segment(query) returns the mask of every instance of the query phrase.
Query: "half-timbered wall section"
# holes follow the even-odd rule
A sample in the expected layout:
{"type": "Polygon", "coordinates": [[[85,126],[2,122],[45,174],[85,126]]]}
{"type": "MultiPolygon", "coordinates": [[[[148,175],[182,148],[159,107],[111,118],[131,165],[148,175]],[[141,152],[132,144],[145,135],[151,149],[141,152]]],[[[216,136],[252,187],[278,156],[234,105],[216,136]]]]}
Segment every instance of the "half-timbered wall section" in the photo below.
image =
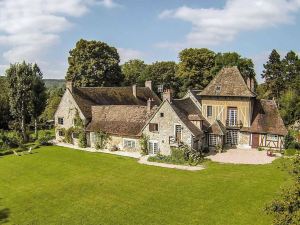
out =
{"type": "Polygon", "coordinates": [[[283,136],[267,134],[260,134],[259,137],[259,146],[261,147],[272,148],[279,149],[283,149],[284,147],[284,138],[283,136]]]}
{"type": "Polygon", "coordinates": [[[244,127],[250,127],[251,122],[252,110],[252,106],[250,98],[227,97],[202,97],[201,101],[202,109],[203,116],[208,120],[208,122],[212,123],[216,120],[220,120],[224,125],[226,125],[226,121],[228,118],[228,108],[237,108],[237,120],[239,124],[241,122],[244,127]],[[211,105],[212,109],[211,116],[207,114],[208,112],[207,107],[211,105]]]}

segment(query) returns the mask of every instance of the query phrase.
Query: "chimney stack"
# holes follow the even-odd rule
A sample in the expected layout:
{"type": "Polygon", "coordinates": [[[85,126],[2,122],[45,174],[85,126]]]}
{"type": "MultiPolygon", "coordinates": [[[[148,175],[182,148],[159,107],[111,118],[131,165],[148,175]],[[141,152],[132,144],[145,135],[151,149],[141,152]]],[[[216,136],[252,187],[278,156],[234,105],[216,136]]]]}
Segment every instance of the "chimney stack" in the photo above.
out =
{"type": "Polygon", "coordinates": [[[148,87],[151,91],[152,89],[152,81],[150,80],[146,81],[145,82],[145,87],[148,87]]]}
{"type": "Polygon", "coordinates": [[[137,95],[137,85],[135,84],[133,85],[132,86],[133,95],[136,99],[137,95]]]}
{"type": "Polygon", "coordinates": [[[166,100],[168,100],[171,104],[172,100],[172,96],[171,89],[166,89],[163,93],[163,101],[166,100]]]}
{"type": "Polygon", "coordinates": [[[253,92],[254,92],[255,86],[254,79],[251,79],[251,84],[250,82],[251,86],[251,89],[249,89],[253,92]]]}
{"type": "Polygon", "coordinates": [[[150,97],[147,101],[147,113],[150,113],[151,112],[152,104],[153,99],[150,99],[150,97]]]}
{"type": "Polygon", "coordinates": [[[247,86],[249,89],[250,90],[253,92],[254,92],[254,79],[248,78],[247,79],[247,86]]]}
{"type": "Polygon", "coordinates": [[[73,90],[73,82],[71,81],[66,81],[66,89],[68,89],[72,94],[73,90]]]}

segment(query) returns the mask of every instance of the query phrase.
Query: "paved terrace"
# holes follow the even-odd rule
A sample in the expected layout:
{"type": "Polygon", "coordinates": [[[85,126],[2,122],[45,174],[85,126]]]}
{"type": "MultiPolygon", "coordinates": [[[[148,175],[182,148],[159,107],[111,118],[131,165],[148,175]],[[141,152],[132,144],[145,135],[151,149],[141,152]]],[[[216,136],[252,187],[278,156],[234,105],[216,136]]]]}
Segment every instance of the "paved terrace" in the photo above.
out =
{"type": "Polygon", "coordinates": [[[213,154],[210,155],[206,158],[213,160],[212,161],[223,163],[244,164],[267,164],[272,163],[272,161],[279,157],[277,156],[272,156],[274,157],[267,156],[267,151],[259,151],[255,149],[228,149],[230,150],[226,150],[226,152],[213,154]]]}

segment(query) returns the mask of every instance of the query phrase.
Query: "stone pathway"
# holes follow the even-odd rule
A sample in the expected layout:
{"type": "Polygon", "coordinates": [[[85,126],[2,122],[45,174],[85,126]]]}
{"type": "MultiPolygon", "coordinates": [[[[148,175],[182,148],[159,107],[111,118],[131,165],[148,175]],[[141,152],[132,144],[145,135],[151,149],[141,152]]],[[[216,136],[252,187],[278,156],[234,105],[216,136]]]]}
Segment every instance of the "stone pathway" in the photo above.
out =
{"type": "Polygon", "coordinates": [[[226,150],[226,152],[214,154],[207,156],[207,158],[212,160],[213,161],[223,163],[244,164],[266,164],[273,163],[271,162],[280,156],[273,157],[267,156],[267,152],[265,151],[259,151],[255,149],[228,149],[230,150],[226,150]]]}
{"type": "Polygon", "coordinates": [[[163,163],[154,162],[150,162],[147,160],[149,156],[142,156],[138,162],[141,164],[149,165],[154,166],[162,167],[167,168],[178,169],[182,170],[197,171],[204,169],[205,169],[204,167],[200,165],[196,166],[190,166],[178,165],[163,163]]]}
{"type": "Polygon", "coordinates": [[[133,152],[117,151],[101,150],[97,150],[93,148],[81,148],[77,146],[73,146],[75,145],[59,142],[53,141],[52,143],[55,145],[63,147],[71,148],[73,149],[87,151],[91,152],[95,152],[111,154],[116,155],[129,157],[139,159],[141,156],[141,154],[137,152],[133,152]]]}

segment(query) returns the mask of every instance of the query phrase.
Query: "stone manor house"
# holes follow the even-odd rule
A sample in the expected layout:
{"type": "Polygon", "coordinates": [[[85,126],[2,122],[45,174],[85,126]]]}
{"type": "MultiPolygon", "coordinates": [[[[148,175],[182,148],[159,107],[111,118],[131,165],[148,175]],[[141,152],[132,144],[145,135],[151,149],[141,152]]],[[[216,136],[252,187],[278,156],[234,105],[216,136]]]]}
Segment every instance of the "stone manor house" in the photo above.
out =
{"type": "MultiPolygon", "coordinates": [[[[94,148],[97,141],[97,132],[102,132],[110,136],[106,149],[117,149],[125,151],[140,151],[140,141],[142,137],[147,137],[149,154],[170,154],[171,148],[184,144],[196,149],[208,147],[212,149],[219,145],[246,149],[261,147],[279,149],[283,148],[283,140],[287,132],[274,100],[257,99],[255,94],[253,81],[249,80],[245,82],[237,67],[227,67],[222,69],[204,90],[189,90],[182,99],[173,99],[171,90],[165,90],[161,100],[152,89],[152,81],[145,81],[145,87],[139,87],[135,85],[128,87],[73,87],[72,82],[67,81],[66,89],[55,115],[56,140],[64,142],[65,130],[74,126],[77,112],[83,122],[88,146],[94,148]]],[[[78,145],[78,135],[74,132],[72,139],[74,145],[78,145]]]]}

